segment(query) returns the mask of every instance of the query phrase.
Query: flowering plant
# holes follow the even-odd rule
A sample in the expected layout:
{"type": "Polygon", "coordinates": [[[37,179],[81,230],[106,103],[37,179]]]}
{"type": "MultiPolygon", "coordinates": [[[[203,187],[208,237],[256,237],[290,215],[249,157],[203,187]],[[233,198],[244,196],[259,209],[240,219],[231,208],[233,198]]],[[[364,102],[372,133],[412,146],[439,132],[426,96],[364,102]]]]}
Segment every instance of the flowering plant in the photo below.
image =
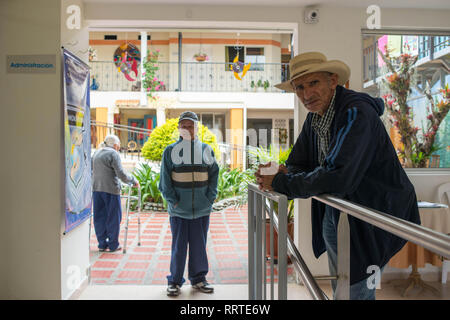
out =
{"type": "Polygon", "coordinates": [[[156,73],[159,69],[158,62],[160,51],[158,48],[156,51],[150,52],[148,53],[146,61],[144,63],[143,86],[147,92],[147,96],[154,100],[158,98],[152,94],[155,92],[164,89],[164,82],[157,78],[156,73]]]}
{"type": "Polygon", "coordinates": [[[89,53],[89,61],[93,61],[97,59],[97,50],[92,48],[93,47],[89,47],[88,51],[89,53]]]}
{"type": "Polygon", "coordinates": [[[194,55],[194,58],[198,61],[208,61],[209,59],[208,55],[205,53],[198,53],[194,55]]]}
{"type": "Polygon", "coordinates": [[[390,74],[386,76],[383,80],[390,92],[383,96],[385,104],[390,116],[390,122],[398,131],[401,137],[402,146],[398,152],[406,167],[422,168],[427,166],[427,162],[433,153],[442,148],[435,145],[436,135],[440,125],[450,110],[450,91],[447,84],[446,89],[441,89],[442,99],[438,102],[432,98],[429,83],[423,91],[429,103],[427,107],[428,114],[426,127],[425,125],[419,134],[419,127],[414,125],[412,108],[408,106],[407,102],[408,96],[411,92],[411,85],[415,71],[414,65],[419,57],[406,54],[402,54],[399,58],[395,58],[390,55],[387,46],[385,55],[378,49],[380,55],[385,63],[390,74]]]}

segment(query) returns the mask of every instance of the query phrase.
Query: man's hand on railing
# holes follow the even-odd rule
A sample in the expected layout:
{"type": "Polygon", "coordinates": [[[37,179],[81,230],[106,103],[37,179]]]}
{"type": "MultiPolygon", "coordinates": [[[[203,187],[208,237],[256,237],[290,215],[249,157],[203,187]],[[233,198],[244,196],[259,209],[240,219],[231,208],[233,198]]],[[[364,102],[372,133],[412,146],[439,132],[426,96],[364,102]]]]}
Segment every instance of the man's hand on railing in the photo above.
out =
{"type": "Polygon", "coordinates": [[[257,170],[255,173],[256,180],[259,186],[259,189],[263,191],[272,191],[273,189],[271,185],[274,178],[276,174],[281,173],[287,174],[287,168],[283,165],[279,165],[275,162],[270,162],[268,163],[259,165],[257,170]]]}

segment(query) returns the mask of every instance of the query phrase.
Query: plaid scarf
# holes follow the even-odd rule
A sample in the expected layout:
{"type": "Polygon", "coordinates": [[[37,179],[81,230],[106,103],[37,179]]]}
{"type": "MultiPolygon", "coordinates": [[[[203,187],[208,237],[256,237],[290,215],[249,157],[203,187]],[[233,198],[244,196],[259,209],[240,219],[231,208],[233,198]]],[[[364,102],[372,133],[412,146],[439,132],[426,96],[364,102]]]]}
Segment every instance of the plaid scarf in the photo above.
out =
{"type": "Polygon", "coordinates": [[[322,117],[318,113],[314,113],[312,117],[312,126],[315,132],[318,136],[318,159],[320,166],[323,166],[326,155],[327,155],[330,141],[330,127],[334,117],[335,111],[334,107],[334,103],[336,91],[334,93],[327,111],[322,117]]]}

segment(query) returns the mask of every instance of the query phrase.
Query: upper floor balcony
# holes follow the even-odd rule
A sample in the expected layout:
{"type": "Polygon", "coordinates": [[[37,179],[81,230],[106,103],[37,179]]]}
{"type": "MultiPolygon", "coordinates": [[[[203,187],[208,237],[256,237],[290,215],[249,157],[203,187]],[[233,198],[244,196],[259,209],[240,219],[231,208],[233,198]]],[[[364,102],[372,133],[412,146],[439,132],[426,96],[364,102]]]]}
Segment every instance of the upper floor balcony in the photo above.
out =
{"type": "MultiPolygon", "coordinates": [[[[426,79],[431,80],[436,80],[445,76],[450,73],[450,36],[419,36],[411,38],[416,38],[417,47],[408,53],[419,56],[415,65],[419,76],[418,81],[419,83],[426,79]],[[441,75],[436,76],[436,72],[441,75]]],[[[363,87],[370,90],[374,89],[384,76],[389,72],[384,66],[383,68],[384,63],[378,53],[379,46],[378,39],[373,38],[373,44],[364,48],[363,57],[363,87]]],[[[390,56],[400,55],[403,51],[405,46],[409,45],[405,37],[399,36],[393,36],[398,38],[398,47],[393,48],[397,53],[390,56]]]]}
{"type": "MultiPolygon", "coordinates": [[[[210,92],[284,92],[273,86],[289,78],[288,72],[289,68],[288,63],[266,63],[252,64],[250,69],[242,78],[242,73],[239,74],[242,80],[236,78],[234,72],[230,70],[230,63],[222,62],[158,62],[157,64],[159,69],[156,73],[156,77],[165,84],[160,88],[160,91],[210,92]]],[[[90,61],[91,71],[91,77],[95,79],[96,89],[91,79],[91,89],[101,91],[140,91],[141,81],[141,73],[139,69],[137,74],[131,73],[130,77],[137,80],[133,81],[127,80],[123,73],[119,71],[114,62],[106,61],[90,61]]]]}

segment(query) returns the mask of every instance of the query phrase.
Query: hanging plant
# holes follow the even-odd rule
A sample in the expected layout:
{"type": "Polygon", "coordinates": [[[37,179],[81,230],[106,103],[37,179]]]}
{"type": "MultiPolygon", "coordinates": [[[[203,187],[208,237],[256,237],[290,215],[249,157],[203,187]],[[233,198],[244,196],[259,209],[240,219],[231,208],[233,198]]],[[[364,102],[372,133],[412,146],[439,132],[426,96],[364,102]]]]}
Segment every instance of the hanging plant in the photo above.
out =
{"type": "Polygon", "coordinates": [[[412,108],[407,105],[408,96],[411,92],[411,85],[415,72],[414,64],[416,63],[418,57],[407,54],[403,54],[398,58],[392,57],[386,45],[386,52],[384,55],[379,49],[378,52],[386,64],[389,74],[383,81],[390,92],[383,96],[385,104],[390,116],[390,122],[398,131],[401,137],[401,147],[398,152],[406,167],[413,168],[424,168],[432,154],[441,148],[435,144],[436,135],[440,125],[450,110],[450,91],[447,84],[445,89],[441,89],[442,98],[439,102],[434,100],[431,93],[430,84],[426,85],[423,91],[428,101],[427,112],[427,123],[419,133],[419,127],[414,125],[412,108]]]}
{"type": "Polygon", "coordinates": [[[205,53],[200,53],[202,52],[198,53],[194,55],[194,59],[199,62],[201,62],[208,61],[209,59],[208,55],[205,53]]]}
{"type": "Polygon", "coordinates": [[[89,47],[88,51],[89,53],[89,60],[90,62],[93,61],[97,60],[97,50],[92,48],[93,47],[89,47]]]}
{"type": "Polygon", "coordinates": [[[160,50],[158,49],[148,53],[147,58],[144,64],[143,82],[143,86],[147,92],[147,96],[153,100],[157,100],[157,96],[154,95],[155,92],[163,90],[165,86],[163,81],[159,80],[156,74],[159,69],[158,63],[158,59],[160,54],[160,50]]]}

